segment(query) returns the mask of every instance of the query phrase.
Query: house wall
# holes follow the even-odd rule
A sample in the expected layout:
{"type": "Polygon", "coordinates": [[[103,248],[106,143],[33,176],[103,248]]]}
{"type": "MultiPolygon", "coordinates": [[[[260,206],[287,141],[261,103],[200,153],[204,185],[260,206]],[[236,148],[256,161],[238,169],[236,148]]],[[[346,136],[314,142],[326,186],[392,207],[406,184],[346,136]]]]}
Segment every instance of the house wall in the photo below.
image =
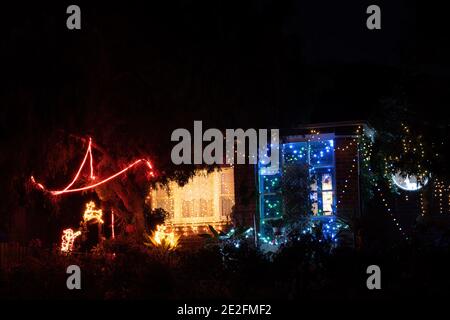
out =
{"type": "Polygon", "coordinates": [[[360,215],[359,204],[358,161],[358,149],[353,137],[335,137],[335,167],[336,183],[337,215],[340,216],[349,218],[360,215]]]}
{"type": "Polygon", "coordinates": [[[255,165],[235,165],[234,168],[235,190],[235,206],[232,215],[232,220],[235,225],[253,227],[254,225],[254,218],[256,218],[256,223],[259,224],[259,218],[257,202],[258,197],[256,171],[255,165]]]}

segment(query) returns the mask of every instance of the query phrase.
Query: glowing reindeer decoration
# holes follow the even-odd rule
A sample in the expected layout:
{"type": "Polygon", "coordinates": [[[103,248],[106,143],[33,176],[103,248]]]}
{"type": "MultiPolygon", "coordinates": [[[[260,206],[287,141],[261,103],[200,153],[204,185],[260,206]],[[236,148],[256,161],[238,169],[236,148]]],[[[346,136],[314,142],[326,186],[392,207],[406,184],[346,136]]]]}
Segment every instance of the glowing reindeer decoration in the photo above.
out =
{"type": "MultiPolygon", "coordinates": [[[[80,192],[93,189],[117,178],[133,168],[144,165],[147,170],[147,179],[155,176],[151,162],[147,159],[138,159],[124,167],[120,170],[109,176],[101,178],[97,177],[94,173],[94,160],[92,152],[93,146],[92,138],[89,138],[86,152],[82,161],[71,182],[67,184],[64,188],[51,190],[47,189],[43,184],[39,182],[32,176],[29,178],[32,184],[45,193],[53,196],[57,196],[70,193],[80,192]],[[85,167],[89,167],[89,176],[88,183],[80,183],[86,179],[82,179],[83,171],[85,167]]],[[[85,231],[88,222],[97,223],[99,228],[99,240],[101,237],[101,225],[104,224],[102,209],[96,209],[94,201],[92,201],[86,204],[86,209],[83,215],[82,230],[85,231]]],[[[74,232],[72,229],[65,229],[63,232],[61,247],[61,252],[69,252],[72,250],[74,240],[83,232],[81,231],[74,232]]],[[[112,234],[112,238],[115,238],[114,229],[114,216],[112,212],[111,222],[112,234]]]]}
{"type": "Polygon", "coordinates": [[[86,209],[83,215],[83,219],[84,223],[86,223],[92,221],[95,223],[103,224],[104,222],[102,218],[103,217],[103,213],[101,209],[96,209],[96,204],[92,201],[86,204],[86,209]]]}

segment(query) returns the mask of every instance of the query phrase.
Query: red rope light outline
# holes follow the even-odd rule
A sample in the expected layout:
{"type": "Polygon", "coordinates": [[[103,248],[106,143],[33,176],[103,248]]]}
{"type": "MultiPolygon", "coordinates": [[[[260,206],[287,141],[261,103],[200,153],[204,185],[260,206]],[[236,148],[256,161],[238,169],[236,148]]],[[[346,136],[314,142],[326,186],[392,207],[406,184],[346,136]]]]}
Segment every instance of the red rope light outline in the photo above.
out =
{"type": "Polygon", "coordinates": [[[153,178],[155,176],[152,165],[150,161],[146,159],[140,159],[132,163],[120,171],[98,182],[82,187],[71,189],[74,183],[78,180],[81,173],[84,167],[88,157],[90,158],[90,176],[91,180],[96,180],[94,173],[93,167],[92,146],[92,140],[93,139],[89,138],[89,144],[86,153],[82,162],[76,174],[73,179],[64,189],[60,190],[47,190],[43,184],[36,182],[35,177],[31,176],[32,183],[36,185],[40,189],[50,193],[53,195],[60,195],[65,193],[69,193],[78,192],[95,188],[119,176],[138,164],[146,164],[149,169],[149,175],[153,178]]]}

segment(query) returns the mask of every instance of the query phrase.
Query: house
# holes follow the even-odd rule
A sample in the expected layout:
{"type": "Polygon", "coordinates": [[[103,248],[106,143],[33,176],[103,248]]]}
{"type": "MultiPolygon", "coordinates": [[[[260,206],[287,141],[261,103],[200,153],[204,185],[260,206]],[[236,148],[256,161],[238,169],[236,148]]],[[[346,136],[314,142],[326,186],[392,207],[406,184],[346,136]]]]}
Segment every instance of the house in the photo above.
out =
{"type": "Polygon", "coordinates": [[[270,222],[283,216],[284,208],[280,185],[285,178],[283,172],[287,166],[307,166],[311,181],[310,189],[311,215],[323,219],[339,216],[350,219],[361,216],[363,212],[360,185],[361,153],[358,147],[360,134],[372,136],[374,131],[363,121],[307,125],[296,128],[280,130],[280,167],[277,171],[262,165],[242,165],[226,166],[209,174],[202,172],[193,177],[187,185],[180,187],[174,182],[166,188],[161,188],[151,191],[152,207],[165,209],[169,214],[166,224],[184,236],[207,232],[209,224],[220,230],[225,230],[232,224],[250,227],[261,237],[271,237],[270,222]]]}
{"type": "Polygon", "coordinates": [[[186,186],[181,187],[175,182],[170,182],[167,188],[162,188],[151,190],[151,204],[152,208],[162,208],[170,214],[166,223],[178,233],[186,236],[192,234],[208,232],[208,225],[213,225],[217,230],[222,230],[231,224],[232,213],[236,198],[235,191],[235,171],[233,167],[224,167],[211,173],[203,172],[197,173],[186,186]]]}

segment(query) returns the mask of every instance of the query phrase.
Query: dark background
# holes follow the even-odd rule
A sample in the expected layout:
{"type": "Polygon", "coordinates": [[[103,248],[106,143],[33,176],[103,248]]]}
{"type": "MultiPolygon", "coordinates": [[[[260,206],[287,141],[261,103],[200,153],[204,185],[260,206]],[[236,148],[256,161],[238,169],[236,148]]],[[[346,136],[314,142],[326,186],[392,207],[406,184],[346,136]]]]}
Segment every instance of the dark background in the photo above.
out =
{"type": "MultiPolygon", "coordinates": [[[[290,128],[303,123],[366,120],[375,123],[390,119],[385,99],[401,100],[413,120],[427,125],[448,127],[447,107],[449,100],[449,42],[445,28],[446,12],[439,6],[411,1],[268,1],[179,1],[154,2],[149,1],[120,3],[80,1],[82,30],[67,30],[66,25],[68,2],[3,4],[0,11],[0,73],[2,81],[0,89],[0,192],[6,196],[1,204],[0,227],[6,229],[13,211],[29,202],[24,183],[32,175],[52,186],[64,185],[83,155],[80,141],[68,141],[70,137],[91,137],[122,165],[138,157],[150,157],[163,177],[181,176],[170,163],[170,133],[180,127],[191,129],[195,120],[203,120],[204,127],[233,128],[290,128]],[[382,30],[366,29],[366,7],[374,3],[381,7],[382,30]]],[[[49,224],[52,218],[27,206],[27,215],[34,211],[37,219],[49,224]]]]}
{"type": "MultiPolygon", "coordinates": [[[[307,122],[367,119],[383,97],[405,90],[414,93],[418,111],[437,112],[447,101],[449,43],[444,29],[445,11],[438,6],[410,1],[378,1],[382,14],[382,30],[368,30],[365,25],[367,16],[365,10],[371,1],[202,1],[132,2],[122,3],[78,1],[82,12],[82,31],[67,31],[65,9],[70,3],[4,5],[1,11],[1,41],[2,109],[1,136],[7,138],[14,134],[24,113],[23,105],[18,105],[17,98],[23,99],[22,104],[33,104],[33,110],[39,110],[43,126],[49,125],[44,121],[64,121],[72,115],[82,117],[87,112],[95,112],[104,99],[107,90],[124,92],[131,96],[140,96],[147,104],[139,112],[150,122],[156,118],[155,113],[171,113],[164,123],[179,117],[209,121],[218,126],[232,124],[286,126],[307,122]]],[[[132,108],[130,101],[122,110],[132,108]]]]}

